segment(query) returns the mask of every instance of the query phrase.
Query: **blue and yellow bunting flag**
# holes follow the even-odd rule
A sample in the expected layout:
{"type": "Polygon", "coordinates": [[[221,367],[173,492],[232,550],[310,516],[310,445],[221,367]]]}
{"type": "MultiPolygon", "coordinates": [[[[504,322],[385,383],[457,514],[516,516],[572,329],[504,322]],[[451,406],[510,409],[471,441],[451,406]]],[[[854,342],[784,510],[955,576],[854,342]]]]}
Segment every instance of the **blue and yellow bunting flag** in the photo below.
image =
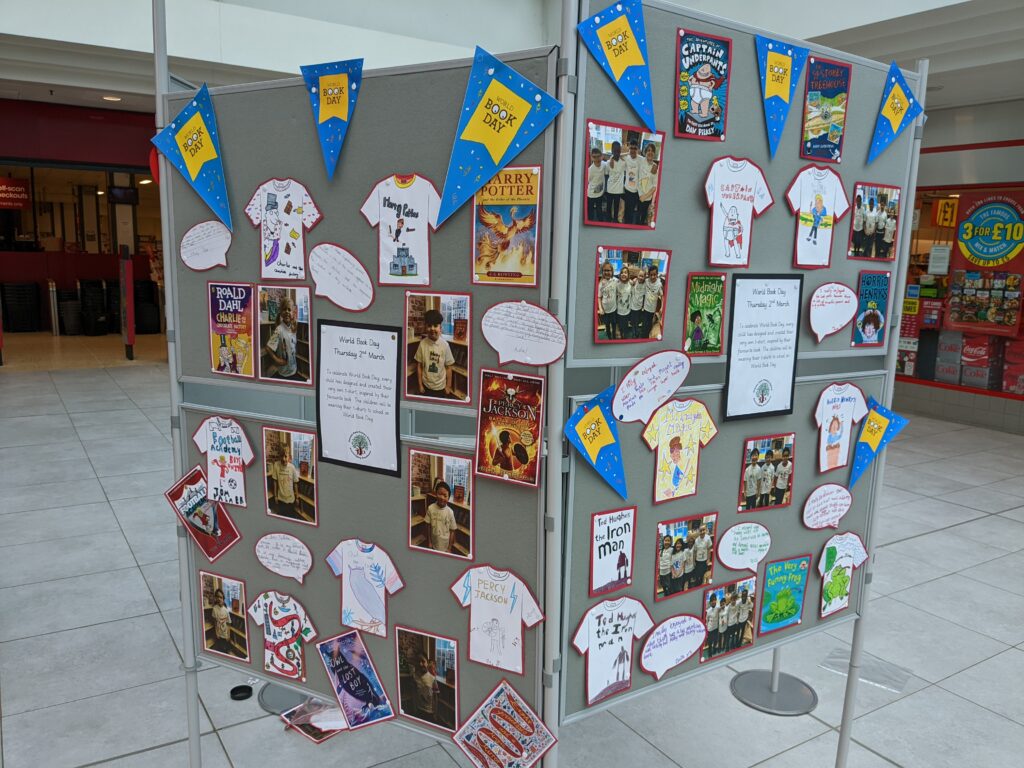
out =
{"type": "Polygon", "coordinates": [[[156,147],[182,175],[194,190],[228,229],[232,228],[231,217],[215,114],[205,82],[195,96],[151,141],[156,147]]]}
{"type": "Polygon", "coordinates": [[[762,36],[756,34],[755,39],[760,76],[761,92],[770,154],[773,158],[783,134],[786,121],[809,53],[808,49],[762,36]]]}
{"type": "Polygon", "coordinates": [[[868,413],[862,424],[860,434],[856,444],[854,458],[849,485],[850,489],[866,471],[878,455],[893,438],[909,423],[908,419],[884,407],[869,395],[868,402],[868,413]]]}
{"type": "Polygon", "coordinates": [[[300,67],[310,99],[313,117],[316,127],[328,178],[332,180],[339,159],[349,124],[355,109],[361,83],[363,58],[300,67]]]}
{"type": "Polygon", "coordinates": [[[896,62],[891,62],[886,80],[867,161],[868,165],[887,148],[899,135],[907,127],[919,116],[923,109],[904,77],[896,62]]]}
{"type": "Polygon", "coordinates": [[[612,405],[615,389],[613,385],[576,409],[564,427],[564,434],[569,441],[598,473],[625,501],[628,497],[617,424],[612,415],[612,405]]]}
{"type": "Polygon", "coordinates": [[[438,217],[439,226],[545,130],[562,109],[562,104],[546,92],[481,48],[477,46],[468,83],[441,199],[438,217]]]}
{"type": "Polygon", "coordinates": [[[627,100],[633,109],[650,131],[656,130],[653,108],[650,69],[642,4],[641,0],[622,0],[579,23],[577,27],[579,35],[595,59],[627,100]]]}

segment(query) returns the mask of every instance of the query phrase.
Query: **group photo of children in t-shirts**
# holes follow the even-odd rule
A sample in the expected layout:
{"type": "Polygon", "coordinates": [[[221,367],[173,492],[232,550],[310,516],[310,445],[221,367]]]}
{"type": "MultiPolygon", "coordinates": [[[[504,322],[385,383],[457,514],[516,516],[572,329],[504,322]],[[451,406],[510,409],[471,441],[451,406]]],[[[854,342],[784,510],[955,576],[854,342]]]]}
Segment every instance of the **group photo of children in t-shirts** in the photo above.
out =
{"type": "Polygon", "coordinates": [[[266,511],[267,515],[317,526],[316,462],[316,436],[311,433],[263,427],[265,487],[266,491],[266,511]]]}
{"type": "Polygon", "coordinates": [[[752,438],[745,441],[743,451],[743,465],[740,482],[738,511],[742,512],[788,506],[792,502],[793,472],[795,457],[795,432],[752,438]]]}
{"type": "Polygon", "coordinates": [[[610,226],[651,227],[656,220],[664,133],[593,121],[589,123],[585,175],[586,200],[585,223],[610,226]]]}
{"type": "Polygon", "coordinates": [[[310,349],[310,291],[307,287],[287,288],[260,285],[259,289],[259,377],[301,384],[311,384],[312,363],[310,349]]]}
{"type": "Polygon", "coordinates": [[[667,286],[670,251],[632,250],[600,246],[597,255],[597,282],[595,296],[595,343],[626,342],[642,342],[661,339],[667,296],[667,286]]]}
{"type": "Polygon", "coordinates": [[[707,629],[706,639],[701,651],[700,662],[722,655],[753,644],[755,608],[756,577],[750,577],[704,591],[704,622],[707,629]]]}
{"type": "Polygon", "coordinates": [[[901,189],[897,187],[858,183],[854,187],[851,228],[847,256],[853,258],[892,260],[896,257],[894,245],[898,228],[900,196],[901,189]]]}
{"type": "Polygon", "coordinates": [[[702,587],[712,582],[714,565],[716,513],[660,522],[657,527],[657,550],[656,554],[657,576],[655,583],[655,600],[664,599],[702,587]]]}
{"type": "Polygon", "coordinates": [[[469,362],[470,358],[471,300],[469,294],[427,293],[408,293],[406,298],[405,321],[407,363],[405,377],[405,397],[454,401],[462,403],[470,402],[469,362]]]}
{"type": "Polygon", "coordinates": [[[473,554],[472,459],[411,449],[409,455],[410,498],[409,513],[409,547],[470,560],[473,554]]]}

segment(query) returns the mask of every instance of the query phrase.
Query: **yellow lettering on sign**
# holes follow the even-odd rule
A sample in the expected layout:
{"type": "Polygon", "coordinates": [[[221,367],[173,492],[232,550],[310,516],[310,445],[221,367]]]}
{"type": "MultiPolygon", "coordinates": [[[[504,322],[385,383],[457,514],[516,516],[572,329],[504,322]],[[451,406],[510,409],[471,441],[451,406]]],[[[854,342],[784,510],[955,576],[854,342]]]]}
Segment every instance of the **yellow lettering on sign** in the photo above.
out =
{"type": "Polygon", "coordinates": [[[492,80],[469,120],[460,138],[478,142],[484,145],[495,164],[499,164],[501,159],[507,151],[518,131],[532,108],[531,104],[504,85],[496,80],[492,80]]]}
{"type": "Polygon", "coordinates": [[[948,227],[952,227],[956,224],[958,208],[958,199],[954,198],[947,198],[936,201],[934,215],[934,222],[937,226],[948,227]]]}
{"type": "Polygon", "coordinates": [[[597,29],[596,33],[610,65],[614,79],[618,81],[627,67],[635,65],[643,65],[645,61],[637,43],[628,18],[623,15],[610,21],[597,29]]]}
{"type": "Polygon", "coordinates": [[[889,121],[893,134],[897,131],[909,106],[909,100],[899,83],[895,83],[884,105],[881,114],[889,121]]]}
{"type": "Polygon", "coordinates": [[[194,181],[205,163],[218,157],[204,120],[202,114],[197,111],[175,134],[175,141],[184,159],[190,178],[194,181]]]}
{"type": "Polygon", "coordinates": [[[788,104],[790,100],[792,61],[790,56],[772,51],[767,53],[767,69],[765,81],[764,98],[766,99],[776,95],[788,104]]]}
{"type": "Polygon", "coordinates": [[[349,82],[348,73],[338,73],[340,74],[322,75],[319,79],[319,106],[318,123],[322,123],[331,118],[338,118],[344,121],[348,121],[349,109],[349,82]]]}
{"type": "Polygon", "coordinates": [[[877,452],[879,444],[889,425],[890,420],[882,415],[877,411],[872,410],[868,414],[867,420],[859,441],[868,444],[873,450],[877,452]]]}
{"type": "Polygon", "coordinates": [[[611,429],[600,408],[594,408],[587,413],[575,427],[577,433],[592,463],[596,464],[598,454],[603,447],[613,445],[615,441],[611,433],[611,429]]]}

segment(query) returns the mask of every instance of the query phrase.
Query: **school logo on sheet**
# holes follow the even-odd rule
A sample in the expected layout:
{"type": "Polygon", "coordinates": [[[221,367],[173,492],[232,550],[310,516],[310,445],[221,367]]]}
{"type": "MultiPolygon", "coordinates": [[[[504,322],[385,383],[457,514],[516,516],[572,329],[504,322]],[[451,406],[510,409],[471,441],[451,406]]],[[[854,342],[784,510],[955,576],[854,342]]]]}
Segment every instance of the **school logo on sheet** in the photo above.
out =
{"type": "Polygon", "coordinates": [[[624,71],[630,66],[641,66],[645,64],[644,56],[638,45],[628,17],[623,15],[616,18],[598,28],[596,33],[612,71],[613,76],[616,81],[620,79],[624,71]]]}
{"type": "Polygon", "coordinates": [[[319,93],[320,97],[319,106],[318,123],[323,123],[332,118],[336,118],[347,122],[349,114],[349,76],[347,72],[319,76],[319,93]]]}
{"type": "Polygon", "coordinates": [[[772,384],[767,380],[763,379],[754,386],[752,395],[754,403],[761,408],[770,402],[772,395],[772,384]]]}
{"type": "Polygon", "coordinates": [[[372,444],[369,437],[364,433],[360,431],[356,431],[351,434],[348,441],[350,450],[355,457],[362,460],[370,456],[372,449],[372,444]]]}
{"type": "Polygon", "coordinates": [[[492,79],[461,135],[461,139],[478,142],[484,145],[494,163],[498,164],[508,150],[531,109],[531,104],[496,79],[492,79]]]}
{"type": "Polygon", "coordinates": [[[217,159],[218,155],[206,124],[201,113],[197,112],[175,133],[175,140],[183,158],[191,179],[194,182],[206,162],[217,159]]]}

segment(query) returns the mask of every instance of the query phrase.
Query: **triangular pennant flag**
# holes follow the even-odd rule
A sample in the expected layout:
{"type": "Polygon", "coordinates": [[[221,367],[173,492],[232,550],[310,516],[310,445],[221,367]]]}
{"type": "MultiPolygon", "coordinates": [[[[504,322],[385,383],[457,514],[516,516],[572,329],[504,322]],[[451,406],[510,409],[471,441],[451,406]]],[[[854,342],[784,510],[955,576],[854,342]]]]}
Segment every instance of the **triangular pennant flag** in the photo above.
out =
{"type": "Polygon", "coordinates": [[[564,426],[564,434],[569,441],[598,473],[624,500],[628,497],[617,424],[612,415],[612,405],[615,389],[614,385],[577,408],[564,426]]]}
{"type": "Polygon", "coordinates": [[[904,77],[896,62],[892,62],[887,76],[867,161],[868,165],[879,155],[898,137],[900,133],[916,119],[923,109],[904,77]]]}
{"type": "Polygon", "coordinates": [[[468,83],[441,199],[437,223],[438,227],[546,129],[562,108],[562,104],[546,92],[481,48],[477,46],[468,83]]]}
{"type": "Polygon", "coordinates": [[[761,90],[770,154],[774,157],[784,129],[787,117],[809,53],[808,49],[762,36],[756,34],[755,39],[760,76],[761,90]]]}
{"type": "Polygon", "coordinates": [[[909,423],[908,419],[880,405],[873,397],[868,397],[868,414],[862,425],[856,447],[849,485],[851,489],[887,444],[909,423]]]}
{"type": "Polygon", "coordinates": [[[151,141],[182,175],[194,190],[230,231],[232,227],[230,210],[219,142],[219,136],[213,106],[205,82],[195,96],[151,141]]]}
{"type": "Polygon", "coordinates": [[[650,131],[656,130],[653,108],[650,69],[642,4],[641,0],[622,0],[579,23],[577,27],[580,36],[591,53],[650,131]]]}
{"type": "Polygon", "coordinates": [[[348,60],[300,67],[309,96],[328,178],[332,180],[339,159],[349,124],[352,118],[360,89],[363,59],[348,60]]]}

